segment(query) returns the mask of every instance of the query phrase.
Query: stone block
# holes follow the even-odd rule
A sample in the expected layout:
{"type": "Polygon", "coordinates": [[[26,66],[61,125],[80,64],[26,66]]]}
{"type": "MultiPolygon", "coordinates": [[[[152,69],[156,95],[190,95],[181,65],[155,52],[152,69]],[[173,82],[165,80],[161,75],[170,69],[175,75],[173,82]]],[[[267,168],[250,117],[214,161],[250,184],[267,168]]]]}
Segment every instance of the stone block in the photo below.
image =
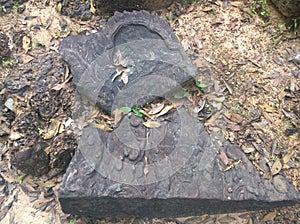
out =
{"type": "MultiPolygon", "coordinates": [[[[299,194],[285,178],[276,174],[271,180],[263,179],[239,147],[225,140],[222,134],[209,135],[200,121],[190,116],[182,106],[156,118],[161,127],[155,128],[148,128],[143,125],[144,119],[129,113],[124,116],[113,132],[105,132],[92,127],[87,127],[82,130],[77,151],[63,179],[59,193],[59,199],[63,211],[67,213],[98,217],[174,217],[217,213],[236,212],[270,208],[297,203],[300,199],[299,194]],[[233,162],[231,167],[225,167],[217,155],[223,151],[233,162]]],[[[176,37],[166,22],[143,11],[130,13],[116,14],[108,23],[105,29],[97,34],[89,36],[73,36],[64,40],[60,48],[61,55],[71,66],[73,82],[81,95],[86,96],[93,102],[109,113],[122,106],[132,107],[149,103],[158,97],[169,98],[168,94],[195,76],[195,72],[190,61],[183,51],[176,37]]]]}
{"type": "Polygon", "coordinates": [[[203,125],[190,116],[183,110],[178,110],[165,116],[158,120],[162,125],[159,129],[154,129],[147,135],[147,129],[136,121],[137,117],[133,115],[125,118],[122,125],[113,132],[109,133],[91,128],[84,129],[79,145],[79,149],[72,161],[64,177],[59,193],[59,198],[63,211],[67,213],[98,217],[174,217],[247,211],[272,208],[287,205],[292,205],[300,201],[299,194],[285,178],[279,175],[275,175],[272,181],[260,178],[259,173],[238,146],[225,142],[221,145],[216,144],[204,129],[203,125]],[[225,152],[229,158],[239,163],[230,170],[225,171],[222,163],[214,150],[225,152]],[[131,134],[137,135],[134,139],[131,134]]]}

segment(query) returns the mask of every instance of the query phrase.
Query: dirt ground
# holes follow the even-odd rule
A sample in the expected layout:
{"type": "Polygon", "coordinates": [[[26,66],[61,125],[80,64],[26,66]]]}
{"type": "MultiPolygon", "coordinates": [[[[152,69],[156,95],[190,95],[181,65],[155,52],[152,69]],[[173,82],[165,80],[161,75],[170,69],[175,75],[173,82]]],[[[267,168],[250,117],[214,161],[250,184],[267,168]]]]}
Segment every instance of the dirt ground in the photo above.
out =
{"type": "MultiPolygon", "coordinates": [[[[15,2],[3,0],[0,10],[0,69],[0,190],[0,223],[52,223],[226,223],[300,223],[300,205],[266,211],[213,215],[207,215],[174,219],[106,219],[100,220],[63,214],[57,200],[57,194],[63,173],[76,147],[74,140],[76,129],[70,123],[71,111],[74,89],[70,82],[72,76],[67,66],[60,58],[57,49],[61,40],[69,35],[88,34],[101,30],[109,16],[90,6],[91,1],[79,1],[66,5],[55,0],[41,1],[15,2]],[[40,170],[46,173],[39,177],[24,174],[17,169],[13,161],[19,161],[13,156],[22,148],[33,147],[42,146],[51,160],[44,162],[50,164],[35,164],[35,171],[40,170]],[[35,140],[40,139],[41,143],[35,140]]],[[[300,191],[300,27],[297,20],[284,18],[270,2],[250,0],[238,1],[207,1],[203,0],[188,4],[173,4],[167,9],[151,12],[165,18],[173,29],[186,52],[192,60],[198,71],[198,81],[203,84],[203,95],[196,99],[190,94],[187,98],[190,104],[191,113],[195,113],[204,124],[208,132],[221,131],[229,141],[238,143],[260,173],[263,178],[270,179],[278,173],[284,176],[292,183],[296,190],[300,191]]],[[[227,164],[226,155],[219,154],[220,160],[227,164]]],[[[102,116],[104,123],[109,127],[109,120],[102,116]]],[[[26,159],[19,168],[27,166],[26,159]]],[[[38,159],[46,158],[41,155],[38,159]]]]}

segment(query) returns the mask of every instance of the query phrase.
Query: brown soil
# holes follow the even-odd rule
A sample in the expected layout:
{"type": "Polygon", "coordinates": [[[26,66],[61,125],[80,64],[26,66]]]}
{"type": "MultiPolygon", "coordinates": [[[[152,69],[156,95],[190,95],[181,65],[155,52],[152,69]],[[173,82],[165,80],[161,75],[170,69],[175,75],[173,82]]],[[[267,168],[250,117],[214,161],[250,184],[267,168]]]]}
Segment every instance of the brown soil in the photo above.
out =
{"type": "MultiPolygon", "coordinates": [[[[77,19],[72,19],[59,13],[74,10],[72,5],[68,8],[62,8],[60,3],[49,1],[27,1],[24,12],[12,7],[9,13],[1,13],[0,34],[0,61],[2,65],[0,73],[0,190],[0,223],[157,223],[300,223],[300,205],[268,211],[251,212],[235,214],[207,215],[174,219],[111,219],[97,220],[63,214],[57,200],[57,192],[67,161],[61,161],[60,167],[54,165],[60,154],[74,146],[72,140],[76,128],[67,125],[71,107],[67,103],[73,100],[73,91],[67,67],[60,59],[57,50],[60,41],[67,36],[85,33],[102,28],[105,24],[105,19],[100,15],[95,15],[86,7],[87,1],[80,4],[75,14],[80,14],[77,19]],[[12,150],[18,150],[13,145],[25,136],[29,139],[39,138],[50,147],[45,149],[51,160],[48,166],[49,172],[41,177],[26,176],[11,165],[12,150]],[[39,91],[42,88],[59,93],[58,103],[53,114],[47,115],[33,109],[45,107],[39,91]],[[22,132],[17,126],[25,115],[36,113],[38,124],[27,126],[36,128],[36,136],[32,136],[28,128],[22,132]],[[12,82],[10,87],[3,85],[29,69],[33,69],[32,76],[26,76],[27,84],[12,82]],[[41,80],[33,82],[48,62],[52,65],[44,74],[52,74],[44,81],[46,86],[41,86],[41,80]],[[87,21],[77,20],[84,15],[85,10],[89,12],[87,21]],[[8,108],[12,101],[14,107],[8,108]],[[34,98],[37,104],[31,103],[34,98]]],[[[198,70],[198,81],[206,85],[201,99],[205,99],[212,115],[204,117],[203,121],[208,132],[221,131],[229,141],[238,143],[261,174],[262,178],[270,179],[278,173],[286,177],[294,185],[295,189],[300,190],[300,40],[300,29],[280,15],[272,5],[256,6],[256,13],[253,12],[255,1],[203,1],[190,5],[174,4],[167,9],[153,12],[167,19],[187,53],[198,70]],[[258,16],[265,9],[261,7],[269,8],[269,15],[258,16]],[[203,72],[204,68],[210,68],[209,76],[203,72]]],[[[195,99],[188,97],[193,112],[195,99]]],[[[53,98],[50,93],[47,99],[53,98]]]]}

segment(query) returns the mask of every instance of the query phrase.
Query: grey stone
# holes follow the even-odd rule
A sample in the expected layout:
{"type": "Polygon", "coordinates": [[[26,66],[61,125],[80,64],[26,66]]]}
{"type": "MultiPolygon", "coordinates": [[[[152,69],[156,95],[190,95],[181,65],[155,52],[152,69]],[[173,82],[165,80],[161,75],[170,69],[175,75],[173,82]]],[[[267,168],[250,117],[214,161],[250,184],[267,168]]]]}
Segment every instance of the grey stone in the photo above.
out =
{"type": "Polygon", "coordinates": [[[95,0],[94,3],[96,7],[101,9],[102,11],[109,12],[119,11],[130,10],[156,10],[164,8],[166,8],[172,4],[173,3],[183,3],[185,4],[194,2],[191,0],[184,0],[186,1],[180,0],[116,0],[112,1],[106,0],[95,0]]]}
{"type": "MultiPolygon", "coordinates": [[[[284,177],[276,175],[271,182],[260,177],[258,172],[239,147],[226,141],[222,135],[209,135],[205,130],[203,124],[188,114],[183,106],[157,118],[156,121],[160,123],[161,127],[152,129],[144,127],[142,118],[137,118],[132,112],[124,116],[118,126],[110,133],[90,127],[83,128],[79,141],[78,150],[73,158],[60,186],[59,199],[63,212],[98,217],[162,217],[199,215],[206,213],[219,213],[261,209],[293,204],[300,200],[299,194],[284,177]],[[225,152],[229,158],[239,163],[227,172],[216,154],[221,151],[225,152]]],[[[182,50],[174,34],[166,22],[145,12],[117,13],[102,32],[95,35],[71,37],[62,43],[60,51],[64,59],[70,63],[74,83],[80,94],[85,96],[105,110],[111,112],[122,106],[132,106],[148,103],[159,96],[168,98],[171,91],[195,76],[192,64],[182,50]],[[114,78],[117,72],[115,66],[119,69],[128,69],[128,84],[114,78]]]]}
{"type": "Polygon", "coordinates": [[[59,198],[63,211],[67,213],[99,217],[174,217],[195,215],[245,211],[263,209],[269,209],[275,207],[295,204],[300,199],[299,194],[284,177],[277,175],[273,178],[273,182],[261,178],[258,172],[239,147],[228,143],[223,145],[222,149],[230,159],[242,161],[232,169],[225,171],[221,170],[222,165],[212,148],[212,141],[202,124],[191,117],[183,110],[178,110],[158,120],[162,126],[156,130],[162,138],[158,139],[153,133],[149,133],[150,138],[142,148],[133,143],[141,141],[137,138],[124,143],[121,136],[125,132],[140,133],[147,132],[146,128],[141,125],[133,127],[130,123],[130,116],[122,121],[128,128],[117,128],[112,134],[91,128],[85,128],[79,144],[79,148],[64,177],[59,193],[59,198]],[[145,158],[147,158],[148,169],[145,173],[145,158]],[[93,142],[87,142],[89,138],[93,138],[93,142]],[[129,158],[134,150],[134,156],[129,158]]]}
{"type": "Polygon", "coordinates": [[[295,18],[299,16],[300,16],[300,0],[271,0],[278,9],[284,16],[289,17],[295,18]]]}
{"type": "MultiPolygon", "coordinates": [[[[152,81],[155,77],[157,81],[161,78],[160,82],[166,84],[164,89],[156,89],[162,97],[172,89],[185,83],[197,75],[191,62],[184,52],[174,33],[166,21],[145,11],[133,12],[116,13],[108,22],[105,27],[101,32],[87,36],[72,36],[63,40],[59,50],[64,60],[70,64],[73,77],[73,82],[80,93],[86,96],[100,107],[107,113],[111,113],[113,109],[113,103],[116,106],[130,106],[140,104],[144,104],[156,98],[149,95],[142,85],[148,86],[151,84],[145,83],[148,76],[152,81]],[[130,95],[130,98],[136,99],[136,103],[128,99],[129,96],[123,93],[127,91],[129,94],[136,84],[141,92],[135,90],[135,96],[130,95]],[[121,74],[125,75],[128,79],[128,83],[124,82],[121,74]],[[116,99],[116,96],[124,97],[121,99],[116,99]],[[148,96],[143,99],[143,93],[148,96]]],[[[153,83],[154,88],[158,88],[154,84],[158,82],[153,83]]],[[[158,92],[151,91],[155,94],[158,92]]]]}

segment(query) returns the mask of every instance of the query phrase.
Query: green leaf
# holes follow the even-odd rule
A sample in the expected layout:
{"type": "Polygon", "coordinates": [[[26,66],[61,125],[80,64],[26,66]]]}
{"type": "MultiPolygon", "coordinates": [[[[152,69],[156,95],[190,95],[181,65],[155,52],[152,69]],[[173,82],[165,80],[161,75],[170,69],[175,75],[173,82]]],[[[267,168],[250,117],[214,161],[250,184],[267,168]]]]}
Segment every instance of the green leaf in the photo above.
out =
{"type": "Polygon", "coordinates": [[[75,224],[77,223],[73,220],[72,220],[68,223],[71,224],[75,224]]]}
{"type": "Polygon", "coordinates": [[[204,84],[197,81],[195,82],[197,83],[195,83],[198,88],[205,88],[208,86],[204,84]]]}
{"type": "Polygon", "coordinates": [[[132,109],[129,107],[123,107],[119,108],[119,109],[125,112],[131,112],[132,109]]]}
{"type": "Polygon", "coordinates": [[[136,116],[143,118],[142,117],[144,116],[142,115],[144,114],[140,113],[140,109],[141,108],[137,107],[132,110],[136,116]]]}
{"type": "Polygon", "coordinates": [[[26,175],[24,174],[22,175],[21,175],[18,177],[19,183],[20,184],[24,183],[23,182],[23,180],[26,175]]]}
{"type": "Polygon", "coordinates": [[[38,128],[38,132],[40,136],[41,135],[44,133],[44,130],[41,128],[38,128]]]}

